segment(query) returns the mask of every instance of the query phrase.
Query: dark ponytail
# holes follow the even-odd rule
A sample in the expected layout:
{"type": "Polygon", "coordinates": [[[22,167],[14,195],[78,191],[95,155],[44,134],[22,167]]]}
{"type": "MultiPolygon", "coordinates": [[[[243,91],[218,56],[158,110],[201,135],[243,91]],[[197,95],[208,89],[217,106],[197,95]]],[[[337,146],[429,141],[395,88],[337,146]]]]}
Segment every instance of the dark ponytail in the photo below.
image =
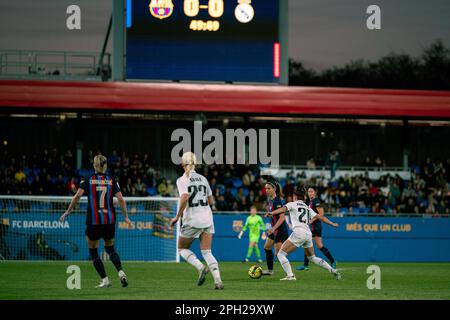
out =
{"type": "Polygon", "coordinates": [[[276,179],[273,178],[269,180],[268,179],[266,183],[271,185],[275,190],[275,192],[276,196],[281,198],[283,197],[281,185],[280,184],[276,179]]]}
{"type": "Polygon", "coordinates": [[[276,181],[275,180],[276,188],[276,195],[281,198],[283,197],[282,189],[280,183],[276,181]]]}
{"type": "Polygon", "coordinates": [[[305,200],[307,192],[307,189],[302,185],[299,186],[298,185],[294,192],[295,195],[301,200],[305,200]]]}

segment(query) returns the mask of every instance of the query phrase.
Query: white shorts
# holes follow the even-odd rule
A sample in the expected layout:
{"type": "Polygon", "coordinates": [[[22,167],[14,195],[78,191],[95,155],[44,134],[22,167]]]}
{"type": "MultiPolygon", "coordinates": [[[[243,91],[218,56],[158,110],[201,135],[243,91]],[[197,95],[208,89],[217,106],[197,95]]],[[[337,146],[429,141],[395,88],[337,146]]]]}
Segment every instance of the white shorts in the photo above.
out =
{"type": "Polygon", "coordinates": [[[307,231],[302,229],[295,229],[291,234],[288,239],[288,240],[294,244],[297,248],[301,246],[303,248],[309,248],[313,246],[312,237],[311,231],[307,231]]]}
{"type": "Polygon", "coordinates": [[[199,238],[202,233],[205,233],[214,234],[215,230],[214,229],[214,225],[209,226],[211,227],[201,228],[197,228],[184,224],[183,224],[180,231],[180,236],[184,238],[199,238]]]}

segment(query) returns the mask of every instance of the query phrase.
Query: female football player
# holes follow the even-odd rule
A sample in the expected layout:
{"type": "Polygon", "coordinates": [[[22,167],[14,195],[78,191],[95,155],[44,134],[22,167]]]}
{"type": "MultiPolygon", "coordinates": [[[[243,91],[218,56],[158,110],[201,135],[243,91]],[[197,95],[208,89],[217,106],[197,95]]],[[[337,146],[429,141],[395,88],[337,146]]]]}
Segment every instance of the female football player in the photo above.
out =
{"type": "Polygon", "coordinates": [[[257,210],[255,206],[251,206],[250,215],[246,220],[246,222],[241,232],[239,233],[238,238],[240,239],[245,231],[249,228],[249,244],[246,259],[245,257],[245,262],[248,262],[251,256],[254,248],[259,263],[262,263],[260,252],[258,245],[261,230],[263,231],[262,238],[265,239],[265,227],[264,222],[261,216],[257,215],[257,210]]]}
{"type": "Polygon", "coordinates": [[[95,173],[89,177],[83,179],[77,192],[74,196],[66,212],[59,218],[62,222],[72,211],[81,197],[85,194],[88,196],[87,217],[86,223],[87,225],[86,233],[89,250],[93,265],[103,281],[96,288],[106,288],[111,286],[109,278],[107,276],[103,263],[98,254],[99,239],[103,238],[105,251],[108,253],[111,261],[117,269],[120,281],[123,287],[128,286],[128,279],[122,268],[120,257],[114,248],[116,215],[113,200],[113,196],[117,197],[122,212],[126,223],[130,226],[132,226],[127,214],[125,201],[122,195],[119,184],[116,179],[106,174],[107,166],[107,158],[102,155],[96,155],[93,162],[95,173]]]}
{"type": "Polygon", "coordinates": [[[310,222],[318,219],[321,221],[334,227],[338,227],[338,224],[332,222],[324,216],[318,214],[304,203],[307,191],[302,185],[296,189],[294,193],[294,201],[287,204],[282,207],[266,214],[274,216],[284,214],[287,210],[290,215],[293,231],[287,240],[283,244],[277,255],[282,267],[288,276],[279,280],[296,280],[296,278],[292,271],[291,266],[287,258],[287,255],[293,252],[300,246],[304,248],[304,252],[310,261],[329,271],[337,280],[341,279],[340,273],[329,265],[325,260],[315,256],[312,240],[312,235],[309,226],[310,222]]]}
{"type": "Polygon", "coordinates": [[[215,289],[222,289],[224,288],[221,278],[218,263],[211,251],[211,245],[214,232],[214,227],[212,211],[210,205],[213,205],[214,201],[209,183],[206,178],[195,171],[196,161],[195,153],[187,152],[182,155],[182,165],[185,173],[177,180],[177,185],[180,198],[179,209],[176,217],[171,220],[172,228],[181,217],[182,219],[182,224],[178,243],[179,253],[186,261],[197,269],[199,273],[197,285],[201,286],[205,281],[208,270],[211,271],[215,284],[215,289]],[[196,238],[200,238],[200,247],[202,255],[208,266],[204,266],[193,252],[189,249],[192,243],[196,238]]]}
{"type": "MultiPolygon", "coordinates": [[[[288,237],[288,226],[285,220],[284,214],[277,215],[271,215],[271,222],[272,228],[267,230],[268,236],[264,248],[266,255],[266,261],[268,270],[263,271],[263,275],[273,275],[273,264],[274,256],[272,251],[272,247],[275,247],[275,254],[277,254],[280,249],[282,244],[288,237]]],[[[281,188],[280,184],[275,180],[269,180],[265,185],[266,194],[269,200],[268,207],[269,212],[283,207],[282,198],[281,188]]]]}
{"type": "MultiPolygon", "coordinates": [[[[330,251],[323,245],[322,238],[322,226],[321,221],[318,219],[311,223],[310,228],[312,232],[312,236],[316,244],[316,246],[328,259],[332,267],[335,269],[337,264],[332,255],[330,251]]],[[[315,187],[311,186],[308,189],[308,194],[309,202],[307,203],[311,209],[319,215],[324,215],[324,210],[318,197],[315,187]]],[[[309,260],[305,254],[304,259],[304,264],[295,268],[298,270],[302,270],[309,271],[309,260]]]]}

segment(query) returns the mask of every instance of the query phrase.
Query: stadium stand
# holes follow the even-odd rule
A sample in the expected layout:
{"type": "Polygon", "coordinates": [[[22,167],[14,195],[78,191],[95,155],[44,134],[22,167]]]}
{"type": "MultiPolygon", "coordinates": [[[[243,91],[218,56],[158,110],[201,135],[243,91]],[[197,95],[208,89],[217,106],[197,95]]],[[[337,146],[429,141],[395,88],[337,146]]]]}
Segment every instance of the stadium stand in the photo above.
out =
{"type": "MultiPolygon", "coordinates": [[[[370,178],[368,173],[344,174],[331,179],[322,174],[316,175],[306,174],[317,170],[315,159],[309,159],[305,169],[295,174],[292,170],[279,179],[287,201],[291,199],[294,186],[299,183],[316,186],[328,213],[337,215],[348,214],[426,214],[437,215],[450,213],[450,159],[444,161],[427,158],[419,165],[410,166],[411,179],[405,179],[384,169],[382,160],[378,156],[372,161],[366,160],[362,169],[373,168],[380,171],[378,179],[370,178]]],[[[75,160],[71,150],[61,153],[54,149],[45,149],[41,155],[11,155],[5,150],[0,159],[0,194],[9,195],[73,195],[79,184],[80,178],[89,174],[91,169],[75,169],[75,160]]],[[[200,169],[210,182],[216,199],[215,211],[248,211],[251,205],[256,205],[259,210],[263,211],[265,207],[264,179],[258,166],[232,165],[205,166],[200,169]]],[[[113,151],[108,157],[109,171],[119,178],[124,196],[176,196],[175,180],[163,176],[149,154],[136,154],[130,155],[113,151]]],[[[88,154],[90,163],[95,153],[91,150],[88,154]]],[[[1,211],[9,208],[0,208],[1,211]]]]}

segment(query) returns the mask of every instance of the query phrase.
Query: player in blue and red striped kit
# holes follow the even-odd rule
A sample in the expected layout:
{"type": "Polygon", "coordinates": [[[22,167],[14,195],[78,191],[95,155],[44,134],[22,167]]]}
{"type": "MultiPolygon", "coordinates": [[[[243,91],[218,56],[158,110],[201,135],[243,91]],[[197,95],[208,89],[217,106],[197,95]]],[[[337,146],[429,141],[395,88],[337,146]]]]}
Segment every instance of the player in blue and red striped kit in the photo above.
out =
{"type": "MultiPolygon", "coordinates": [[[[289,237],[288,230],[288,226],[283,213],[279,215],[270,217],[271,221],[272,229],[268,229],[267,232],[268,236],[265,243],[264,248],[266,255],[266,260],[268,268],[267,270],[263,271],[262,275],[273,275],[273,265],[274,257],[272,247],[275,247],[275,255],[277,255],[284,241],[289,237]]],[[[283,205],[282,195],[281,191],[281,187],[276,180],[272,179],[266,182],[265,188],[268,199],[268,212],[281,208],[283,205]]]]}
{"type": "Polygon", "coordinates": [[[77,192],[73,198],[66,212],[61,216],[60,220],[63,221],[71,212],[83,195],[88,196],[88,202],[86,224],[87,225],[86,232],[90,255],[95,268],[102,280],[96,288],[106,288],[111,286],[109,279],[106,274],[105,268],[98,254],[99,239],[104,239],[105,250],[109,255],[110,259],[118,271],[120,281],[123,287],[128,286],[128,279],[122,268],[120,257],[114,248],[116,214],[112,199],[116,195],[127,224],[131,225],[126,210],[126,205],[118,183],[114,178],[106,174],[107,164],[107,159],[102,155],[97,155],[94,159],[94,165],[95,173],[92,175],[83,179],[77,192]]]}

